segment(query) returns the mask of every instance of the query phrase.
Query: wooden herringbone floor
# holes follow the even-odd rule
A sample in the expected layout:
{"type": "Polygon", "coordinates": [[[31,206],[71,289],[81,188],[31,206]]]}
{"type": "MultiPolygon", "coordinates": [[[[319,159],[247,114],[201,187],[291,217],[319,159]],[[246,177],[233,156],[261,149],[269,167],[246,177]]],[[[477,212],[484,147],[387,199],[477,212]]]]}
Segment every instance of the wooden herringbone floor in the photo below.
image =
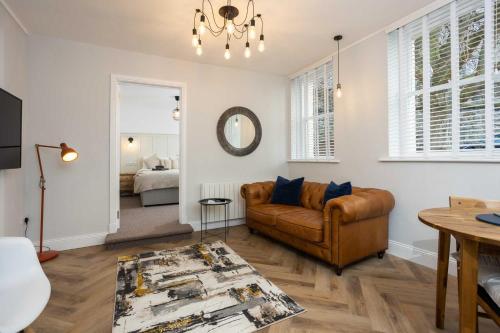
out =
{"type": "MultiPolygon", "coordinates": [[[[249,234],[245,226],[231,228],[227,243],[260,272],[307,309],[305,313],[267,328],[264,332],[458,332],[458,320],[456,280],[450,278],[446,316],[445,331],[434,329],[434,292],[435,271],[389,255],[382,260],[371,258],[345,269],[341,277],[336,276],[329,265],[262,236],[249,234]]],[[[56,259],[42,265],[52,284],[52,294],[48,306],[32,326],[36,333],[81,332],[111,332],[115,284],[116,262],[117,256],[191,244],[199,241],[199,233],[194,233],[192,239],[116,250],[107,250],[101,246],[65,251],[56,259]]],[[[488,319],[479,319],[480,333],[498,332],[498,328],[488,319]]]]}

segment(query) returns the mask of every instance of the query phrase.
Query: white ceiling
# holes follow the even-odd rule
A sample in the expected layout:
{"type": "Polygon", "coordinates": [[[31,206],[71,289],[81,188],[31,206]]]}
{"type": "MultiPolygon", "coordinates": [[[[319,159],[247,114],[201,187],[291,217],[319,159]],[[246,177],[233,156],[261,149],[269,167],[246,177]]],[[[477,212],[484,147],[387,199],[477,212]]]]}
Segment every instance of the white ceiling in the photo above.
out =
{"type": "Polygon", "coordinates": [[[176,105],[175,96],[180,96],[181,90],[177,88],[142,84],[132,83],[119,83],[120,104],[123,105],[124,101],[138,109],[164,109],[170,112],[176,105]]]}
{"type": "MultiPolygon", "coordinates": [[[[233,56],[229,61],[223,58],[225,38],[204,37],[204,54],[200,57],[196,56],[191,43],[191,34],[194,10],[202,6],[200,0],[5,0],[9,7],[26,27],[30,33],[57,37],[111,47],[174,58],[210,64],[221,65],[285,75],[293,73],[335,51],[336,47],[332,40],[332,35],[340,33],[345,36],[341,45],[346,46],[380,29],[430,3],[435,0],[255,0],[257,13],[262,13],[265,23],[266,51],[261,54],[254,48],[250,60],[243,57],[244,43],[240,40],[231,45],[233,56]]],[[[245,11],[247,0],[233,0],[232,4],[240,8],[240,14],[245,11]]],[[[220,6],[226,4],[226,0],[212,0],[217,12],[220,6]]]]}
{"type": "Polygon", "coordinates": [[[173,134],[179,134],[179,122],[172,119],[172,112],[176,106],[175,96],[181,93],[180,89],[178,88],[132,83],[119,83],[120,105],[120,113],[121,133],[128,133],[173,134]]]}
{"type": "Polygon", "coordinates": [[[130,97],[134,98],[138,97],[149,98],[157,99],[166,98],[174,100],[174,96],[180,95],[180,88],[162,86],[132,83],[125,82],[119,84],[120,88],[120,96],[130,97]]]}

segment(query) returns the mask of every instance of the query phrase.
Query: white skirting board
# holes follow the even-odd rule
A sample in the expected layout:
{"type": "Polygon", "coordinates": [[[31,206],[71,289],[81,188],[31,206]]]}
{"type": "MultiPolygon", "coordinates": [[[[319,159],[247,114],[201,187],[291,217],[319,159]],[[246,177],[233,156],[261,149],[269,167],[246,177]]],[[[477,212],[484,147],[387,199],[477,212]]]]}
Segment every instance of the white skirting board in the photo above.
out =
{"type": "MultiPolygon", "coordinates": [[[[389,246],[388,253],[395,256],[408,260],[413,262],[430,268],[436,271],[437,267],[437,253],[419,248],[392,240],[389,240],[389,246]]],[[[451,275],[456,276],[457,274],[457,263],[454,258],[450,257],[448,273],[451,275]]]]}
{"type": "MultiPolygon", "coordinates": [[[[101,233],[97,233],[74,236],[51,239],[44,239],[43,243],[44,247],[48,247],[53,250],[61,251],[80,248],[99,245],[103,245],[105,242],[106,232],[101,233]]],[[[208,223],[208,230],[212,229],[221,228],[225,226],[223,221],[208,223]]],[[[245,224],[245,219],[235,219],[229,221],[229,226],[236,226],[240,225],[245,224]]],[[[190,223],[195,231],[200,231],[200,221],[195,221],[190,223]]],[[[39,242],[37,241],[33,241],[34,246],[38,246],[39,242]]]]}
{"type": "MultiPolygon", "coordinates": [[[[107,234],[106,231],[102,233],[97,233],[66,237],[51,239],[44,239],[43,244],[44,247],[48,247],[53,250],[57,250],[60,251],[79,248],[104,244],[104,241],[107,234]]],[[[32,243],[36,246],[40,245],[37,240],[32,243]]]]}
{"type": "MultiPolygon", "coordinates": [[[[395,256],[417,263],[435,270],[437,266],[437,253],[419,248],[392,240],[390,239],[388,253],[395,256]]],[[[104,233],[97,233],[51,239],[44,240],[44,246],[47,246],[54,250],[60,251],[79,248],[104,244],[104,241],[107,233],[103,232],[104,233]]],[[[449,270],[449,274],[456,276],[456,272],[457,264],[455,259],[450,257],[449,270]]],[[[213,222],[208,224],[208,229],[220,228],[224,226],[223,220],[218,222],[213,222]]],[[[246,224],[244,219],[229,220],[230,226],[236,226],[246,224]]],[[[200,231],[200,221],[189,222],[195,231],[200,231]]],[[[36,246],[38,245],[38,241],[32,243],[36,246]]]]}

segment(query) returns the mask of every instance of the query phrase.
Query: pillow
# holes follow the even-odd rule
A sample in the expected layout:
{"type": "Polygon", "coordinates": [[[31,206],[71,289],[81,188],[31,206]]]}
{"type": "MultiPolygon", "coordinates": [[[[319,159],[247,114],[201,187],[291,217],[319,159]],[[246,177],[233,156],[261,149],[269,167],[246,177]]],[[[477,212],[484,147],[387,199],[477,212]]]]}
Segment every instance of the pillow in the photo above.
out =
{"type": "Polygon", "coordinates": [[[172,169],[179,169],[179,160],[177,159],[171,159],[172,169]]]}
{"type": "Polygon", "coordinates": [[[346,195],[351,195],[352,193],[352,187],[350,182],[347,182],[340,185],[338,185],[332,181],[328,186],[325,191],[324,198],[324,205],[328,200],[332,199],[346,195]]]}
{"type": "Polygon", "coordinates": [[[300,206],[300,199],[304,177],[292,180],[286,179],[278,175],[274,188],[271,199],[271,204],[280,204],[289,205],[300,206]]]}
{"type": "Polygon", "coordinates": [[[161,165],[161,162],[156,153],[146,158],[144,158],[144,165],[147,167],[145,168],[151,169],[155,168],[157,165],[161,165]]]}
{"type": "Polygon", "coordinates": [[[170,159],[166,158],[167,159],[161,159],[161,163],[165,168],[170,170],[171,168],[172,170],[172,161],[170,159]]]}

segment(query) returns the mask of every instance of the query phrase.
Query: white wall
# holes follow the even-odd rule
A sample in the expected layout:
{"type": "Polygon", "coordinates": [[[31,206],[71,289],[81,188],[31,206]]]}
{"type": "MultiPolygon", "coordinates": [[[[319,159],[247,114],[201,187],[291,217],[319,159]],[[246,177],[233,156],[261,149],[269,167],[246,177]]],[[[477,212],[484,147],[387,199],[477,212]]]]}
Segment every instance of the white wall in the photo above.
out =
{"type": "MultiPolygon", "coordinates": [[[[47,187],[47,196],[45,236],[50,239],[107,232],[109,220],[109,102],[111,73],[181,82],[187,82],[187,111],[188,115],[187,132],[187,216],[190,222],[197,222],[199,218],[198,200],[201,182],[225,182],[270,179],[279,174],[287,174],[286,155],[286,131],[287,79],[283,77],[176,60],[40,36],[29,36],[29,100],[33,109],[26,121],[26,146],[39,142],[52,144],[64,141],[78,149],[80,156],[76,162],[66,165],[60,162],[56,152],[45,152],[47,187]],[[219,145],[216,135],[216,126],[219,116],[231,106],[245,106],[254,111],[262,123],[263,133],[261,144],[253,154],[245,157],[234,157],[227,154],[219,145]]],[[[37,171],[34,156],[30,150],[25,156],[26,180],[26,213],[33,217],[38,217],[37,171]]],[[[37,230],[34,226],[30,232],[30,236],[36,235],[37,230]]]]}
{"type": "MultiPolygon", "coordinates": [[[[23,117],[25,121],[27,115],[26,108],[26,61],[27,39],[26,35],[0,3],[0,87],[21,98],[24,103],[23,117]]],[[[23,180],[22,169],[13,169],[11,170],[0,170],[0,236],[18,236],[23,235],[24,228],[23,217],[23,180]]],[[[22,160],[23,169],[26,169],[24,160],[22,160]]]]}
{"type": "Polygon", "coordinates": [[[155,154],[161,159],[179,160],[179,135],[175,134],[151,134],[129,133],[121,133],[120,140],[120,174],[134,174],[143,167],[143,159],[155,154]],[[127,140],[131,137],[135,140],[131,143],[127,140]]]}
{"type": "Polygon", "coordinates": [[[149,86],[140,84],[128,83],[121,83],[119,89],[120,121],[120,132],[122,133],[179,134],[179,122],[172,118],[172,111],[176,106],[176,102],[173,96],[180,96],[180,89],[156,86],[149,86]]]}
{"type": "Polygon", "coordinates": [[[436,253],[437,245],[437,232],[419,222],[417,218],[418,211],[426,208],[447,206],[449,194],[491,199],[500,199],[500,164],[472,163],[461,163],[379,162],[378,159],[388,155],[388,125],[386,42],[386,35],[381,33],[341,53],[341,63],[343,98],[335,100],[335,127],[336,157],[341,160],[341,164],[304,164],[292,163],[289,168],[291,177],[305,176],[309,180],[327,181],[334,180],[339,182],[350,181],[356,186],[384,188],[392,192],[396,200],[396,206],[390,218],[390,239],[394,241],[436,253]]]}

